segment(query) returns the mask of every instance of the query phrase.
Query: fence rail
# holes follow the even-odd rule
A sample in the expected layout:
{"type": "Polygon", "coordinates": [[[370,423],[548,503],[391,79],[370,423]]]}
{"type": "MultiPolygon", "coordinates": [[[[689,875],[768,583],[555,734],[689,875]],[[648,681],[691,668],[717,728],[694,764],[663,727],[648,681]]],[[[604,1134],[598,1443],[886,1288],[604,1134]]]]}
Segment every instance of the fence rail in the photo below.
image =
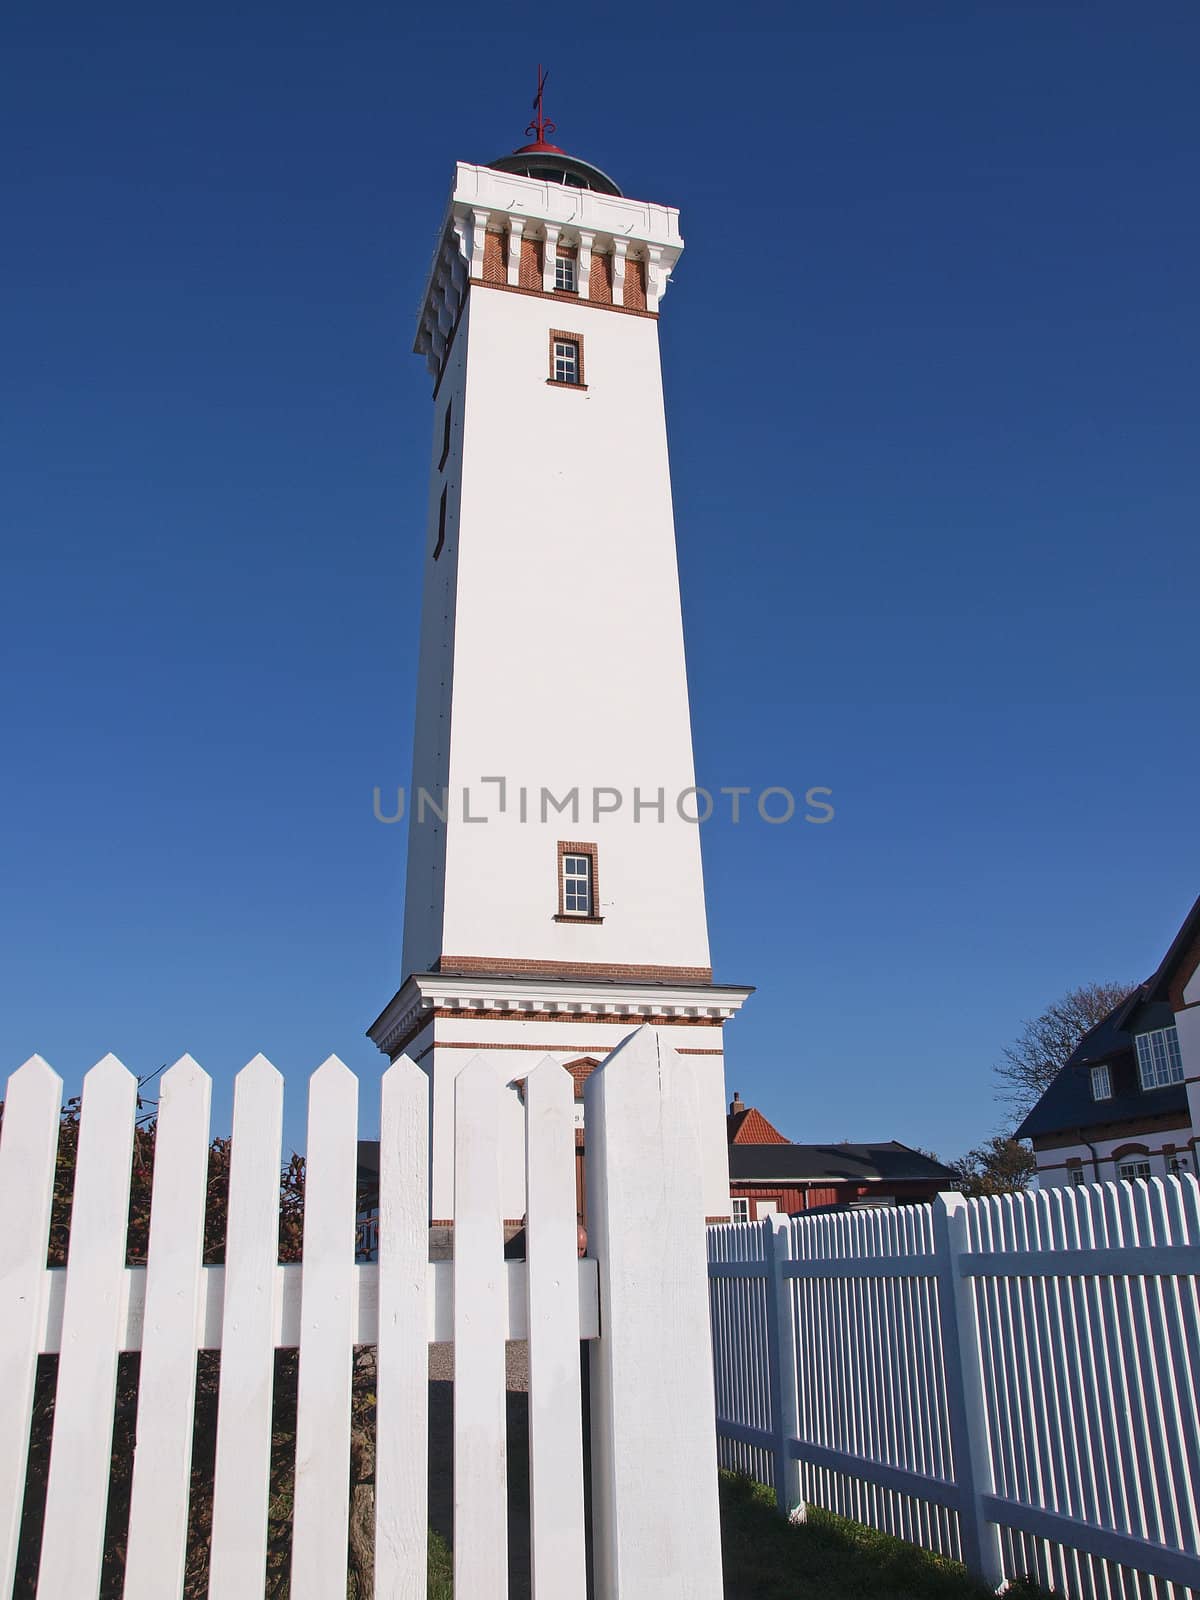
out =
{"type": "Polygon", "coordinates": [[[931,1205],[714,1227],[709,1230],[710,1304],[721,1462],[774,1486],[782,1510],[818,1504],[964,1562],[993,1586],[1025,1573],[1071,1596],[1167,1600],[1200,1591],[1200,1186],[1189,1176],[976,1200],[944,1195],[931,1205]]]}

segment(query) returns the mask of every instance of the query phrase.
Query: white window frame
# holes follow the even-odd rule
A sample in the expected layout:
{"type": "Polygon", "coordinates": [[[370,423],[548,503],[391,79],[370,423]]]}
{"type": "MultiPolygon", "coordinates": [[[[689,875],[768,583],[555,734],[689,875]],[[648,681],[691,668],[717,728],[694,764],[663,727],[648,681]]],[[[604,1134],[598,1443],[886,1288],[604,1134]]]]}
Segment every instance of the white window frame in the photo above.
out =
{"type": "Polygon", "coordinates": [[[1099,1101],[1113,1097],[1113,1092],[1110,1069],[1106,1063],[1090,1067],[1092,1097],[1094,1101],[1099,1101]]]}
{"type": "Polygon", "coordinates": [[[1168,1153],[1166,1160],[1168,1175],[1184,1176],[1192,1170],[1189,1155],[1186,1151],[1176,1150],[1168,1153]]]}
{"type": "Polygon", "coordinates": [[[1184,1075],[1176,1027],[1172,1024],[1165,1028],[1135,1035],[1135,1042],[1141,1088],[1148,1090],[1183,1082],[1184,1075]]]}
{"type": "Polygon", "coordinates": [[[578,386],[580,380],[580,363],[579,346],[576,341],[555,339],[554,344],[554,382],[578,386]]]}
{"type": "Polygon", "coordinates": [[[592,858],[589,854],[578,852],[564,852],[561,858],[562,886],[562,913],[567,916],[589,917],[593,915],[594,893],[592,858]],[[582,870],[573,870],[573,864],[581,864],[582,870]],[[572,905],[572,899],[584,902],[572,905]]]}
{"type": "Polygon", "coordinates": [[[1082,1186],[1087,1180],[1086,1170],[1081,1166],[1069,1168],[1069,1181],[1072,1186],[1082,1186]]]}
{"type": "Polygon", "coordinates": [[[732,1221],[736,1223],[748,1223],[750,1219],[750,1200],[745,1197],[739,1197],[733,1196],[730,1201],[732,1221]]]}
{"type": "Polygon", "coordinates": [[[1142,1181],[1149,1180],[1152,1175],[1152,1170],[1149,1156],[1131,1156],[1121,1160],[1118,1165],[1118,1177],[1124,1181],[1142,1181]]]}
{"type": "Polygon", "coordinates": [[[560,292],[566,292],[573,293],[577,292],[577,259],[560,254],[555,257],[555,291],[560,292]]]}

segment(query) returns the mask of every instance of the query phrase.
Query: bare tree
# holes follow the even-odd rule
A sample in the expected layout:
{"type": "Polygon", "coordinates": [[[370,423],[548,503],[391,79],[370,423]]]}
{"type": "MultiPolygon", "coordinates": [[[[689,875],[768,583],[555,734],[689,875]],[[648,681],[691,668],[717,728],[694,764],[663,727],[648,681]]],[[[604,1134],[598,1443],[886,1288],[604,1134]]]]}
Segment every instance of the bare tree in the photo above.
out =
{"type": "Polygon", "coordinates": [[[957,1174],[962,1192],[971,1198],[980,1196],[1022,1191],[1026,1189],[1035,1172],[1035,1157],[1021,1142],[998,1135],[949,1164],[957,1174]]]}
{"type": "Polygon", "coordinates": [[[1036,1018],[1025,1022],[1015,1042],[1005,1049],[995,1071],[1000,1082],[996,1098],[1010,1105],[1018,1119],[1029,1111],[1077,1047],[1082,1037],[1131,993],[1135,985],[1127,983],[1103,982],[1083,985],[1068,992],[1036,1018]]]}

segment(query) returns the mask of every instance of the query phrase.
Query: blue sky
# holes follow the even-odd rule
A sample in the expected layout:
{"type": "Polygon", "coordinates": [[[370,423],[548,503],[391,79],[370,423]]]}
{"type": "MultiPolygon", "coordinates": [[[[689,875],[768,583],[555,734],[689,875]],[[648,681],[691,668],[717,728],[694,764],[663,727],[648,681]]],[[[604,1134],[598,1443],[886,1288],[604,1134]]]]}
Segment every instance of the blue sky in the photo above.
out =
{"type": "Polygon", "coordinates": [[[1196,461],[1200,16],[1192,5],[833,1],[786,7],[685,7],[614,13],[611,31],[563,32],[570,15],[458,6],[442,31],[412,31],[398,6],[216,3],[200,7],[52,5],[9,16],[0,97],[4,255],[2,630],[6,781],[0,791],[0,1067],[41,1050],[72,1084],[107,1049],[143,1072],[190,1049],[218,1078],[213,1121],[228,1126],[232,1072],[260,1048],[289,1075],[288,1138],[303,1142],[303,1075],[335,1049],[372,1084],[379,1059],[363,1030],[399,983],[404,831],[373,821],[371,789],[408,781],[430,386],[409,345],[453,159],[488,160],[522,141],[536,61],[547,61],[559,142],[610,171],[629,193],[680,205],[687,248],[661,320],[698,768],[702,783],[831,787],[838,816],[829,827],[710,824],[703,839],[717,976],[759,989],[727,1036],[729,1081],[796,1139],[898,1138],[954,1155],[999,1126],[990,1067],[1021,1023],[1072,984],[1152,970],[1200,886],[1195,651],[1199,574],[1196,461]]]}

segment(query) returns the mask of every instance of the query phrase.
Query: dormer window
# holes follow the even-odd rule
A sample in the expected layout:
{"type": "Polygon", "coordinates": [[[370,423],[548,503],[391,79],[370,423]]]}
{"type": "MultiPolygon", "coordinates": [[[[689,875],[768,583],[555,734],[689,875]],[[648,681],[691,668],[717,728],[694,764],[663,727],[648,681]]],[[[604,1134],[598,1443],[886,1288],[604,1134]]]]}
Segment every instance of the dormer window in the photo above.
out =
{"type": "Polygon", "coordinates": [[[1091,1067],[1090,1072],[1092,1097],[1094,1101],[1101,1101],[1113,1097],[1110,1069],[1106,1064],[1091,1067]]]}
{"type": "Polygon", "coordinates": [[[1140,1081],[1143,1089],[1153,1089],[1184,1081],[1184,1075],[1176,1027],[1172,1026],[1135,1036],[1140,1081]]]}

